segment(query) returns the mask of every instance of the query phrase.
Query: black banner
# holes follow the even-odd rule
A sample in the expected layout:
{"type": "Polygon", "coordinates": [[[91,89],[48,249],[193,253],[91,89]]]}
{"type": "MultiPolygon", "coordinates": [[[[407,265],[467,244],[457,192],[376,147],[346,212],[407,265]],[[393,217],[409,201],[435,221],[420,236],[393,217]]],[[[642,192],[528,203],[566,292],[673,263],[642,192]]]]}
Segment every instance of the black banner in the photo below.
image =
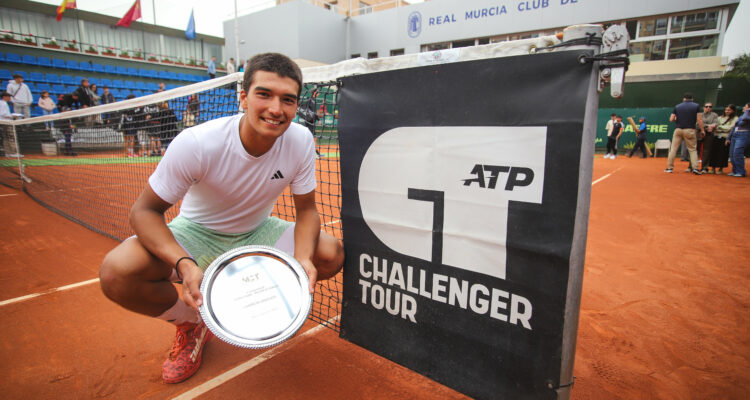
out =
{"type": "Polygon", "coordinates": [[[342,79],[339,125],[343,205],[342,218],[346,254],[341,337],[466,394],[480,398],[555,398],[561,370],[563,326],[574,226],[578,203],[583,121],[592,65],[578,62],[582,51],[563,52],[455,63],[353,76],[342,79]]]}

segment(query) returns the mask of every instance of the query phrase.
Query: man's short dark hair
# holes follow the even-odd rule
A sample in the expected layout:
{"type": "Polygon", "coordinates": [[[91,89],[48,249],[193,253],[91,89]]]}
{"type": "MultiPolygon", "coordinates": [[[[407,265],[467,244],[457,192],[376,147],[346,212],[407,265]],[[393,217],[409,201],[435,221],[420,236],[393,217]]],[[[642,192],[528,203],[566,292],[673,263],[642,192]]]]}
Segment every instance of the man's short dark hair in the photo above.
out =
{"type": "Polygon", "coordinates": [[[693,94],[688,92],[684,94],[683,98],[685,99],[692,100],[693,98],[693,94]]]}
{"type": "Polygon", "coordinates": [[[255,71],[261,71],[272,72],[277,74],[282,77],[290,78],[297,82],[298,86],[298,91],[297,95],[299,98],[302,88],[302,73],[298,65],[288,57],[279,53],[264,53],[253,56],[248,62],[248,66],[243,77],[243,90],[247,92],[251,84],[255,71]]]}
{"type": "Polygon", "coordinates": [[[616,115],[617,114],[613,113],[612,112],[611,117],[616,117],[616,115]]]}
{"type": "Polygon", "coordinates": [[[11,97],[11,94],[9,92],[3,91],[1,95],[0,96],[1,97],[11,97]]]}
{"type": "Polygon", "coordinates": [[[83,78],[82,80],[81,78],[81,84],[82,86],[84,82],[88,82],[89,80],[87,78],[83,78]]]}
{"type": "Polygon", "coordinates": [[[20,74],[13,74],[13,79],[19,78],[23,78],[24,77],[20,74]]]}

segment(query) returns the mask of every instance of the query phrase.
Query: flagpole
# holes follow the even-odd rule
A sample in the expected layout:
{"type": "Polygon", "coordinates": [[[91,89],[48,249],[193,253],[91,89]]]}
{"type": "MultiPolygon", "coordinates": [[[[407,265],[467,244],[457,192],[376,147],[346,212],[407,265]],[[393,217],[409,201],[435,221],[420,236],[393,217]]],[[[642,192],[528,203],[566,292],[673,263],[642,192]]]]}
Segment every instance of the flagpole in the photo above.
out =
{"type": "Polygon", "coordinates": [[[80,25],[80,21],[78,12],[78,8],[76,6],[75,10],[76,18],[76,22],[79,40],[78,41],[78,45],[80,50],[83,51],[82,44],[83,40],[80,25]]]}
{"type": "Polygon", "coordinates": [[[152,4],[153,20],[153,25],[156,26],[156,19],[155,4],[156,0],[152,0],[152,4]]]}
{"type": "MultiPolygon", "coordinates": [[[[239,41],[238,18],[238,13],[237,8],[238,10],[237,0],[235,0],[234,5],[235,11],[234,20],[235,52],[235,64],[240,62],[239,53],[239,41]]],[[[239,70],[239,65],[237,64],[235,70],[239,70]]]]}

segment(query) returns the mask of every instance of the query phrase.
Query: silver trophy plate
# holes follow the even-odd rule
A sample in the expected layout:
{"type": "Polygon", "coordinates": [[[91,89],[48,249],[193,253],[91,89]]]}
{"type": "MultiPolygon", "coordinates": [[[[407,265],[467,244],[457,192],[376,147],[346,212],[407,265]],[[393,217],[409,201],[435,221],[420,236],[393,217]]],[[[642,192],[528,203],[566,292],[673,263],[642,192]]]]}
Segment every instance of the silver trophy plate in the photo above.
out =
{"type": "Polygon", "coordinates": [[[214,335],[226,342],[239,347],[256,349],[274,346],[292,337],[303,325],[310,310],[312,299],[309,289],[309,280],[300,263],[294,258],[275,248],[258,245],[239,247],[229,251],[216,258],[207,268],[200,288],[204,300],[200,310],[203,320],[214,335]]]}

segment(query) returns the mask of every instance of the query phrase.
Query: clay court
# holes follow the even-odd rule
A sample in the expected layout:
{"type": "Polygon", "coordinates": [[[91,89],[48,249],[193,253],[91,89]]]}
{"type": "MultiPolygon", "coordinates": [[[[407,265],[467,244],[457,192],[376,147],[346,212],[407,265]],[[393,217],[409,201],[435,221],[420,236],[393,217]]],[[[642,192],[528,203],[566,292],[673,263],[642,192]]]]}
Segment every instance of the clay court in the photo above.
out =
{"type": "MultiPolygon", "coordinates": [[[[609,160],[595,157],[592,196],[572,399],[744,399],[750,397],[750,230],[746,221],[750,202],[750,181],[746,179],[684,173],[664,174],[665,158],[609,160]]],[[[4,399],[88,399],[243,398],[266,399],[293,398],[341,399],[364,398],[463,398],[461,394],[343,340],[334,331],[309,321],[294,339],[266,350],[240,350],[215,339],[208,344],[200,371],[184,383],[170,386],[161,382],[160,367],[173,341],[174,329],[168,324],[125,311],[102,296],[97,279],[99,262],[117,242],[85,228],[39,205],[20,190],[0,185],[0,214],[5,222],[0,241],[4,270],[0,300],[0,364],[5,367],[0,382],[4,399]]]]}

